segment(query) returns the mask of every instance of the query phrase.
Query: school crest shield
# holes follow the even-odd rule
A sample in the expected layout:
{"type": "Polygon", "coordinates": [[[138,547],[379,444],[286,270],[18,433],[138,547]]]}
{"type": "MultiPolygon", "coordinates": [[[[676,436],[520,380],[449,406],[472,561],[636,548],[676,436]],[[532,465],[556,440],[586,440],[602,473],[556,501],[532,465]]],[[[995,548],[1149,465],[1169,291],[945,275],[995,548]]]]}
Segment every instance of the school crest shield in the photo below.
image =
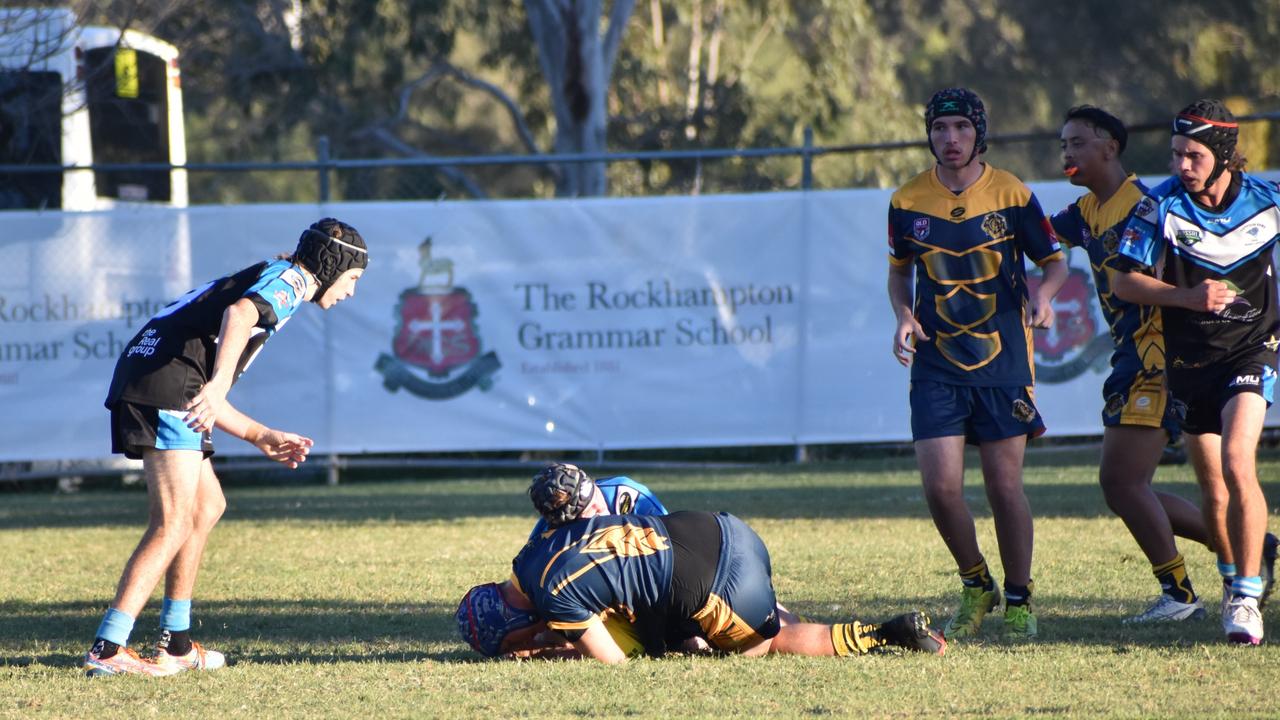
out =
{"type": "Polygon", "coordinates": [[[446,258],[432,258],[430,237],[419,246],[421,271],[418,285],[402,291],[395,309],[397,323],[392,342],[392,354],[381,353],[374,368],[384,376],[384,386],[392,393],[403,387],[411,393],[427,399],[442,400],[458,396],[477,386],[486,391],[493,385],[493,374],[502,366],[494,352],[483,353],[477,320],[480,311],[468,289],[453,285],[453,262],[446,258]]]}
{"type": "MultiPolygon", "coordinates": [[[[1110,334],[1097,302],[1089,273],[1077,267],[1070,267],[1066,281],[1053,302],[1055,321],[1053,327],[1047,330],[1036,330],[1034,334],[1034,352],[1037,380],[1048,383],[1064,383],[1078,376],[1093,366],[1105,367],[1112,345],[1110,334]]],[[[1041,279],[1039,274],[1028,277],[1029,289],[1033,294],[1041,279]]]]}

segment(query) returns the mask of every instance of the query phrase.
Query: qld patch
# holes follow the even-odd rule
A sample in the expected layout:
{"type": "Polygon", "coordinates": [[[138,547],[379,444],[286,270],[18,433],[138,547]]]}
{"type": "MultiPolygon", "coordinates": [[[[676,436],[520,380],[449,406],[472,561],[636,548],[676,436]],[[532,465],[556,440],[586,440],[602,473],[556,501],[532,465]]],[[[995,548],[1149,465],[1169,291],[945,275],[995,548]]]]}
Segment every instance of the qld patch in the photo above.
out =
{"type": "Polygon", "coordinates": [[[916,240],[923,240],[929,236],[930,232],[930,223],[928,218],[916,218],[913,222],[913,234],[916,240]]]}

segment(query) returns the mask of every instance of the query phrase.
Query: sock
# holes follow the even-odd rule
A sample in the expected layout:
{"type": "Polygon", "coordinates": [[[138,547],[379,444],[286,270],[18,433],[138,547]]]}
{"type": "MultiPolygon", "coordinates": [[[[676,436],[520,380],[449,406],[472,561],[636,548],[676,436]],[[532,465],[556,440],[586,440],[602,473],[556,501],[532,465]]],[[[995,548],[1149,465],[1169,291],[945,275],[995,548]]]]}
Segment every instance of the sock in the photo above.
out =
{"type": "Polygon", "coordinates": [[[121,646],[105,639],[99,637],[95,639],[90,652],[95,655],[101,660],[109,659],[119,652],[121,646]]]}
{"type": "Polygon", "coordinates": [[[1232,596],[1240,596],[1258,599],[1262,594],[1263,588],[1263,584],[1260,576],[1236,576],[1232,584],[1232,596]]]}
{"type": "Polygon", "coordinates": [[[1226,585],[1231,584],[1237,573],[1236,565],[1233,563],[1224,563],[1219,560],[1217,564],[1220,575],[1223,579],[1223,584],[1226,585]]]}
{"type": "Polygon", "coordinates": [[[1004,594],[1006,607],[1022,605],[1028,605],[1031,593],[1031,582],[1026,585],[1015,585],[1007,581],[1004,584],[1004,594]]]}
{"type": "Polygon", "coordinates": [[[837,656],[863,655],[884,642],[874,635],[879,625],[865,624],[855,620],[849,623],[832,624],[832,642],[837,656]]]}
{"type": "Polygon", "coordinates": [[[109,653],[105,656],[99,653],[100,658],[112,657],[118,649],[127,645],[134,623],[134,618],[128,614],[110,607],[106,612],[96,634],[95,648],[98,640],[105,641],[103,651],[109,653]],[[110,649],[105,643],[117,646],[110,649]]]}
{"type": "Polygon", "coordinates": [[[191,599],[175,600],[165,596],[162,607],[160,618],[160,626],[162,630],[177,631],[186,631],[190,629],[190,614],[192,603],[191,599]]]}
{"type": "Polygon", "coordinates": [[[965,587],[980,587],[988,591],[993,590],[995,585],[989,571],[985,558],[983,558],[975,565],[967,569],[962,569],[958,572],[965,587]]]}
{"type": "Polygon", "coordinates": [[[1161,586],[1164,593],[1180,603],[1189,604],[1196,602],[1196,596],[1186,572],[1184,557],[1179,552],[1172,560],[1152,567],[1153,574],[1161,586]]]}
{"type": "Polygon", "coordinates": [[[164,649],[169,654],[175,656],[183,656],[189,653],[192,647],[189,630],[184,630],[178,631],[162,630],[159,643],[159,647],[164,649]]]}

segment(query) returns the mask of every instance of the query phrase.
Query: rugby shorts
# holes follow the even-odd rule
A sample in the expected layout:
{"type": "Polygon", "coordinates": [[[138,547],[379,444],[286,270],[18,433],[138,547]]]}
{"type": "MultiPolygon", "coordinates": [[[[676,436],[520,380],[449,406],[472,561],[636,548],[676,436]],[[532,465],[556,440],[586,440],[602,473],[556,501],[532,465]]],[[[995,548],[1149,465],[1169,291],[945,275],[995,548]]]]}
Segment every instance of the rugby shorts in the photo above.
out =
{"type": "Polygon", "coordinates": [[[202,452],[206,459],[214,454],[211,433],[194,431],[183,422],[186,411],[163,409],[121,401],[111,408],[111,425],[112,453],[123,453],[127,458],[140,459],[145,449],[168,450],[194,450],[202,452]]]}
{"type": "Polygon", "coordinates": [[[1131,426],[1157,428],[1163,428],[1172,440],[1180,435],[1181,426],[1175,403],[1168,389],[1167,378],[1163,370],[1136,367],[1117,366],[1103,384],[1104,405],[1101,414],[1104,427],[1131,426]]]}
{"type": "Polygon", "coordinates": [[[992,387],[960,385],[924,380],[912,380],[910,392],[911,420],[913,441],[952,436],[964,436],[967,443],[976,445],[1018,436],[1037,437],[1045,432],[1045,425],[1027,387],[992,387]]]}
{"type": "Polygon", "coordinates": [[[1222,434],[1222,411],[1231,398],[1242,393],[1255,393],[1263,397],[1268,407],[1273,403],[1276,380],[1277,353],[1263,348],[1204,366],[1188,369],[1171,369],[1167,371],[1173,396],[1180,405],[1179,411],[1182,416],[1182,431],[1191,434],[1222,434]]]}
{"type": "Polygon", "coordinates": [[[748,648],[777,635],[780,629],[776,598],[771,579],[771,566],[767,548],[757,534],[740,519],[727,513],[719,513],[715,516],[721,530],[721,554],[707,603],[690,618],[697,623],[710,643],[720,650],[733,651],[748,648]]]}

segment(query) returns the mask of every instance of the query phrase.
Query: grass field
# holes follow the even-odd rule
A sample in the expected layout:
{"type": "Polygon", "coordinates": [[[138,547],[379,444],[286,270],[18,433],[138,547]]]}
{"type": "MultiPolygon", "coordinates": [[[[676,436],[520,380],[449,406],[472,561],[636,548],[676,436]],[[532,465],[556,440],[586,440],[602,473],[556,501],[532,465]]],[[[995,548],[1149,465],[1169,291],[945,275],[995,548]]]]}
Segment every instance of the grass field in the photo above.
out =
{"type": "MultiPolygon", "coordinates": [[[[1036,518],[1035,599],[1042,637],[1032,645],[1008,645],[996,640],[951,645],[945,657],[890,655],[859,659],[775,657],[766,659],[673,657],[608,668],[594,663],[482,661],[457,639],[452,616],[459,596],[471,584],[504,577],[532,522],[524,473],[394,482],[228,488],[229,511],[211,539],[197,593],[195,638],[228,654],[234,664],[221,671],[152,680],[130,677],[89,680],[77,669],[126,559],[141,534],[146,498],[139,490],[0,494],[0,717],[542,717],[620,716],[1121,717],[1280,717],[1280,645],[1227,647],[1215,620],[1165,627],[1125,628],[1119,618],[1142,610],[1158,589],[1136,545],[1106,508],[1096,487],[1095,451],[1033,457],[1027,472],[1028,492],[1036,518]]],[[[674,509],[728,510],[748,520],[771,548],[778,597],[794,611],[821,620],[887,616],[911,605],[926,609],[940,625],[954,605],[958,584],[951,561],[930,523],[911,460],[896,459],[812,467],[771,467],[743,471],[635,473],[674,509]]],[[[1181,542],[1192,576],[1214,615],[1220,594],[1212,557],[1204,548],[1181,542]]],[[[996,546],[978,475],[972,473],[967,486],[985,552],[995,562],[996,546]]],[[[1190,470],[1161,468],[1160,487],[1195,497],[1190,470]]],[[[133,642],[143,648],[155,642],[158,601],[139,618],[133,642]]],[[[1280,504],[1280,462],[1271,457],[1260,468],[1273,507],[1280,504]]],[[[1280,601],[1264,617],[1280,634],[1280,601]]],[[[999,618],[988,618],[987,633],[997,636],[999,618]]]]}

